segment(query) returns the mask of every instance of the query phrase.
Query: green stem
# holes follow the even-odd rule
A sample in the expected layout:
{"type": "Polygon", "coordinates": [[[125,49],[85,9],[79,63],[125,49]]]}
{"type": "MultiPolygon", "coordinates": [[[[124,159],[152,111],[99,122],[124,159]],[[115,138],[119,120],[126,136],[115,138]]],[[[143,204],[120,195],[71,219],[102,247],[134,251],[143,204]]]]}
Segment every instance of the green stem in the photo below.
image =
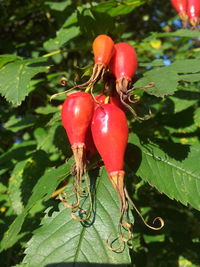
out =
{"type": "Polygon", "coordinates": [[[44,55],[41,57],[50,57],[54,55],[56,55],[62,52],[60,51],[62,50],[58,50],[44,55]]]}
{"type": "Polygon", "coordinates": [[[90,91],[92,86],[90,85],[86,88],[85,92],[88,93],[90,91]]]}
{"type": "Polygon", "coordinates": [[[110,97],[108,96],[107,96],[104,101],[105,104],[108,104],[109,102],[110,97]]]}

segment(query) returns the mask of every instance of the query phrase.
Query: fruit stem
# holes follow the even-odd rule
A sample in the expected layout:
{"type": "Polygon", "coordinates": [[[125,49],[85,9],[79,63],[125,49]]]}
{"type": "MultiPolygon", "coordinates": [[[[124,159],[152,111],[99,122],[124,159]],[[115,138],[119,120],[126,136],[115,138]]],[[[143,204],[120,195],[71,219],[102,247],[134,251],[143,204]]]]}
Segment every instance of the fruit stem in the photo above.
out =
{"type": "Polygon", "coordinates": [[[111,97],[107,96],[104,101],[105,104],[108,104],[110,99],[110,98],[111,97]]]}

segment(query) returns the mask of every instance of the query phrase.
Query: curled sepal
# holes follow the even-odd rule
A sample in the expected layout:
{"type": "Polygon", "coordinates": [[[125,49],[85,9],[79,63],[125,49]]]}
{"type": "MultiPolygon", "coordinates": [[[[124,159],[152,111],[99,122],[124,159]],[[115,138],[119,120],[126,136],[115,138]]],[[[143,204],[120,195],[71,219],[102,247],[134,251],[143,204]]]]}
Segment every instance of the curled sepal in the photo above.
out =
{"type": "Polygon", "coordinates": [[[71,194],[66,194],[65,192],[61,192],[59,195],[59,198],[60,200],[64,205],[66,207],[69,209],[73,209],[73,210],[78,208],[80,203],[80,196],[79,198],[76,194],[77,197],[77,199],[76,203],[70,204],[68,203],[68,199],[70,195],[71,194]]]}
{"type": "Polygon", "coordinates": [[[109,243],[109,237],[106,242],[109,248],[113,251],[119,252],[123,247],[125,242],[126,244],[132,237],[132,225],[133,224],[129,223],[127,214],[128,210],[128,203],[125,195],[124,184],[124,178],[125,172],[122,170],[118,171],[112,172],[109,173],[109,177],[116,192],[117,192],[120,204],[120,215],[118,227],[118,238],[113,241],[109,243]],[[113,245],[118,239],[119,245],[119,246],[115,248],[114,249],[113,245]]]}
{"type": "Polygon", "coordinates": [[[111,233],[106,241],[106,243],[108,247],[111,251],[119,253],[123,251],[125,247],[125,246],[132,238],[132,225],[127,222],[124,222],[122,225],[121,222],[118,226],[119,230],[119,233],[117,237],[111,241],[108,241],[111,239],[111,235],[112,235],[111,233]],[[117,243],[118,243],[116,247],[115,244],[117,243]]]}
{"type": "Polygon", "coordinates": [[[118,253],[123,252],[123,251],[125,247],[125,241],[124,243],[120,235],[111,241],[108,241],[111,239],[111,235],[113,234],[110,234],[106,241],[107,246],[111,251],[116,252],[118,253]],[[114,244],[118,243],[117,246],[114,244]]]}
{"type": "Polygon", "coordinates": [[[142,117],[138,116],[136,112],[133,107],[132,107],[127,103],[136,103],[140,100],[133,94],[132,94],[134,90],[139,89],[146,89],[151,88],[155,86],[155,84],[154,82],[150,82],[149,85],[138,87],[134,87],[130,89],[127,89],[130,87],[130,83],[129,82],[126,78],[122,78],[121,80],[117,82],[116,87],[118,94],[119,94],[121,103],[133,114],[136,119],[143,120],[147,120],[151,118],[151,110],[149,110],[149,115],[142,117]],[[133,96],[133,100],[132,98],[133,96]]]}
{"type": "Polygon", "coordinates": [[[161,217],[157,217],[153,220],[153,224],[155,224],[156,221],[159,221],[160,225],[161,226],[156,227],[149,225],[145,220],[135,205],[129,195],[127,191],[127,189],[125,189],[125,195],[128,200],[130,204],[135,210],[145,225],[149,228],[153,230],[161,230],[164,226],[164,221],[161,217]]]}
{"type": "MultiPolygon", "coordinates": [[[[149,115],[144,117],[142,117],[138,116],[136,112],[129,104],[124,101],[124,97],[122,93],[121,92],[120,97],[121,102],[128,110],[129,108],[129,111],[133,114],[136,119],[141,120],[147,120],[151,118],[151,112],[149,109],[149,115]]],[[[131,100],[132,103],[134,103],[138,102],[138,99],[134,99],[136,100],[131,100]]],[[[130,100],[130,96],[128,96],[128,100],[130,100]]]]}
{"type": "Polygon", "coordinates": [[[200,18],[196,17],[190,19],[190,24],[192,25],[192,29],[197,29],[197,25],[198,26],[200,22],[200,18]]]}
{"type": "Polygon", "coordinates": [[[71,209],[71,215],[73,219],[80,222],[84,222],[89,220],[91,216],[93,209],[93,200],[90,189],[90,186],[87,174],[85,174],[85,181],[84,194],[79,194],[81,193],[77,191],[77,185],[74,184],[74,180],[73,183],[74,190],[72,192],[74,197],[75,195],[76,199],[76,203],[71,204],[67,203],[69,202],[69,198],[73,198],[72,197],[71,193],[67,194],[68,193],[63,192],[60,194],[59,195],[59,199],[63,202],[64,206],[70,209],[71,209]]]}

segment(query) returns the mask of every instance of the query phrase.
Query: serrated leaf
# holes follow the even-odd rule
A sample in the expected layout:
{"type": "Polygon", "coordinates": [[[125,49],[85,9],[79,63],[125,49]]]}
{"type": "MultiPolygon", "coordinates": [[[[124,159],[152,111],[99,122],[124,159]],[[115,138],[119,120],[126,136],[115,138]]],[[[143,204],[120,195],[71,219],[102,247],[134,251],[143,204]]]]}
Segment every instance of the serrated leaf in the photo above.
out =
{"type": "Polygon", "coordinates": [[[78,27],[74,26],[73,26],[69,28],[62,28],[56,33],[56,37],[51,39],[50,39],[44,43],[44,46],[45,50],[50,51],[51,51],[59,49],[65,45],[71,40],[79,35],[80,31],[78,27]]]}
{"type": "MultiPolygon", "coordinates": [[[[145,91],[148,93],[154,95],[158,97],[163,97],[166,95],[172,95],[177,89],[178,81],[183,80],[184,80],[184,76],[188,81],[190,75],[191,75],[191,79],[192,81],[192,75],[195,75],[193,74],[187,75],[178,75],[178,74],[199,72],[200,71],[200,67],[199,60],[197,59],[185,59],[183,60],[178,60],[166,67],[159,68],[148,71],[144,73],[144,77],[137,81],[134,85],[134,87],[138,87],[147,85],[152,82],[154,82],[155,86],[145,91]]],[[[193,79],[197,79],[197,73],[194,78],[193,79]]]]}
{"type": "Polygon", "coordinates": [[[200,127],[200,107],[199,107],[195,110],[194,115],[194,122],[197,127],[200,127]]]}
{"type": "Polygon", "coordinates": [[[48,72],[47,59],[43,58],[38,58],[36,59],[32,59],[22,60],[7,64],[1,69],[0,70],[0,91],[1,95],[5,97],[7,101],[11,102],[15,105],[20,105],[21,103],[29,93],[30,80],[37,74],[43,72],[48,72]]]}
{"type": "MultiPolygon", "coordinates": [[[[174,72],[179,73],[193,73],[200,72],[200,68],[199,59],[185,59],[181,60],[178,60],[174,62],[169,66],[167,68],[174,71],[174,72]]],[[[181,76],[180,77],[181,79],[181,76]]]]}
{"type": "Polygon", "coordinates": [[[154,95],[158,97],[163,97],[166,95],[171,95],[176,91],[178,83],[179,77],[177,73],[171,70],[167,67],[157,69],[148,71],[149,72],[144,73],[144,77],[137,81],[134,85],[134,87],[146,86],[147,85],[152,82],[154,82],[155,86],[146,90],[147,93],[150,94],[154,95]]]}
{"type": "Polygon", "coordinates": [[[127,245],[121,253],[116,253],[110,250],[106,244],[107,239],[112,232],[113,240],[116,236],[117,238],[119,214],[119,203],[117,195],[112,186],[108,178],[105,170],[104,170],[98,182],[96,190],[96,210],[94,223],[89,226],[84,226],[79,222],[72,219],[70,210],[65,207],[62,203],[59,206],[59,211],[53,213],[51,217],[47,215],[43,220],[41,228],[36,231],[34,237],[29,241],[26,256],[23,262],[25,266],[29,267],[38,266],[46,266],[50,264],[54,265],[68,263],[68,266],[78,266],[79,263],[116,264],[130,264],[130,258],[127,245]]]}
{"type": "Polygon", "coordinates": [[[200,210],[200,203],[199,199],[200,187],[200,166],[198,160],[197,160],[200,156],[200,147],[198,143],[198,145],[190,146],[161,141],[156,144],[151,143],[151,144],[142,145],[137,137],[132,134],[130,137],[130,141],[135,144],[140,148],[141,152],[141,163],[136,173],[138,175],[143,179],[153,186],[157,188],[160,192],[165,194],[172,199],[175,199],[185,205],[190,204],[194,209],[200,210]]]}
{"type": "Polygon", "coordinates": [[[12,172],[11,176],[9,180],[9,184],[8,193],[11,203],[13,210],[18,214],[22,213],[23,207],[24,209],[23,204],[21,198],[21,194],[20,187],[22,182],[23,172],[25,167],[27,163],[26,159],[25,161],[21,161],[18,163],[17,164],[12,172]]]}
{"type": "Polygon", "coordinates": [[[0,251],[1,251],[10,247],[14,245],[17,241],[24,221],[30,210],[37,202],[42,200],[44,201],[49,199],[51,195],[57,187],[62,180],[70,175],[70,171],[69,170],[70,166],[68,164],[64,164],[57,168],[58,169],[52,168],[48,169],[45,173],[38,181],[34,187],[32,191],[32,194],[29,199],[27,203],[27,204],[22,212],[12,223],[9,227],[2,240],[1,239],[1,244],[0,251]]]}

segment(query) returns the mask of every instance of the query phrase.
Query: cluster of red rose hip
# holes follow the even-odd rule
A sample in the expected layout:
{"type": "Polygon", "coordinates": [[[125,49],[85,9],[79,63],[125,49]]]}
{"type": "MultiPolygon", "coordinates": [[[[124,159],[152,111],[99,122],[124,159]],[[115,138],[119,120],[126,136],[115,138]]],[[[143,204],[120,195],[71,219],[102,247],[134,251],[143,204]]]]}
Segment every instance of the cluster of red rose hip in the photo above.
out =
{"type": "MultiPolygon", "coordinates": [[[[77,210],[84,210],[80,206],[80,202],[85,193],[83,184],[86,177],[86,165],[89,157],[93,156],[98,151],[103,161],[113,186],[118,195],[120,203],[120,212],[119,227],[120,231],[126,230],[127,235],[126,239],[124,234],[119,234],[121,242],[127,242],[131,237],[131,225],[128,218],[128,203],[135,207],[127,193],[124,182],[124,155],[128,139],[128,129],[127,120],[124,111],[124,104],[131,100],[129,97],[131,92],[130,86],[132,78],[136,71],[137,67],[137,56],[135,50],[130,44],[122,42],[114,44],[113,40],[108,35],[98,35],[93,43],[94,61],[93,71],[89,80],[85,83],[74,87],[80,87],[81,90],[69,94],[62,107],[62,123],[66,131],[74,156],[76,168],[76,178],[74,183],[74,187],[76,198],[76,203],[69,204],[67,199],[63,198],[64,192],[60,196],[60,198],[66,206],[72,210],[72,217],[77,220],[84,221],[90,219],[91,209],[91,205],[88,213],[84,211],[85,216],[75,215],[77,210]],[[104,94],[100,94],[95,97],[92,92],[95,85],[102,77],[104,79],[105,87],[104,94]]],[[[161,226],[156,228],[148,225],[143,219],[145,224],[152,229],[157,230],[161,229],[164,224],[162,219],[159,217],[153,221],[159,220],[161,226]]],[[[108,246],[112,249],[112,246],[108,246]]]]}
{"type": "Polygon", "coordinates": [[[85,91],[79,91],[69,94],[62,107],[62,123],[65,129],[70,142],[74,157],[76,166],[76,176],[75,189],[78,200],[76,205],[79,205],[81,195],[83,191],[82,186],[82,181],[86,168],[87,156],[94,155],[98,151],[104,163],[110,179],[119,196],[121,207],[121,215],[127,208],[127,203],[124,190],[124,172],[123,168],[124,162],[124,153],[126,148],[128,137],[128,128],[127,121],[122,103],[126,100],[131,80],[137,69],[137,56],[133,47],[127,43],[120,43],[114,44],[113,40],[108,35],[100,35],[93,41],[94,63],[93,71],[89,80],[85,83],[79,86],[82,89],[86,87],[85,91]],[[101,94],[95,97],[92,95],[92,90],[97,81],[104,77],[107,89],[107,94],[101,94]],[[115,86],[113,91],[113,78],[115,86]]]}
{"type": "Polygon", "coordinates": [[[199,25],[200,19],[200,0],[171,0],[171,2],[173,6],[177,11],[183,23],[184,27],[186,27],[189,22],[193,28],[195,28],[199,25]]]}

